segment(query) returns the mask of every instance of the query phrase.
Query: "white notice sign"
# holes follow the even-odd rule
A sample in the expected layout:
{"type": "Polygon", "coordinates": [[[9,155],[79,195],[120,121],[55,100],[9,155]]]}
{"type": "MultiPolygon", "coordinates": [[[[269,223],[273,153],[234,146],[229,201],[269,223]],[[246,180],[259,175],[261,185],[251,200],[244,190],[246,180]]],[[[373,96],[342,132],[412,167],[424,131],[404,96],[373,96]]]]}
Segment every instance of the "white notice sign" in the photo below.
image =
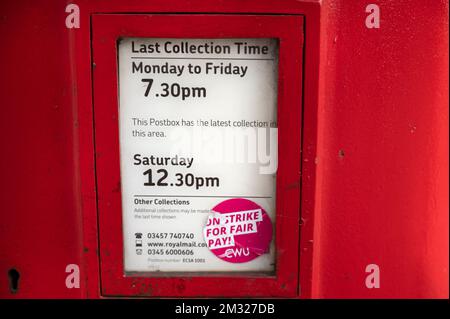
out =
{"type": "Polygon", "coordinates": [[[125,38],[118,43],[120,148],[125,272],[202,272],[206,274],[216,272],[274,272],[275,248],[277,145],[277,92],[278,44],[276,39],[189,39],[125,38]]]}

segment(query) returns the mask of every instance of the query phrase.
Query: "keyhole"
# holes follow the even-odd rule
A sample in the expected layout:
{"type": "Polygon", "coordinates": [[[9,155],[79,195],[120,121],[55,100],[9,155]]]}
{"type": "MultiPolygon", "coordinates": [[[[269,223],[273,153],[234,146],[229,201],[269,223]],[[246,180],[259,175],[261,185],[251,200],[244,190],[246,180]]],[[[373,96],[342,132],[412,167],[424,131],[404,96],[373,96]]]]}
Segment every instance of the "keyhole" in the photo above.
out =
{"type": "Polygon", "coordinates": [[[15,269],[13,268],[8,271],[8,276],[10,285],[10,289],[11,293],[16,293],[18,290],[19,285],[20,273],[15,269]]]}

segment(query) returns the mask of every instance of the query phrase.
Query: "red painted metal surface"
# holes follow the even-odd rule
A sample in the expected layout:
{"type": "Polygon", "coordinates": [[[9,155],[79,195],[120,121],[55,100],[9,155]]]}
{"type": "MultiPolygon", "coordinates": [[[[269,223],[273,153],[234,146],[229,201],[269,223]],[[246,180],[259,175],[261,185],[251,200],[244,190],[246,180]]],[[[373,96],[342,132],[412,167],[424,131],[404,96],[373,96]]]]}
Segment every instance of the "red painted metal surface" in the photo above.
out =
{"type": "Polygon", "coordinates": [[[377,2],[381,10],[381,29],[366,29],[365,24],[367,2],[362,0],[296,1],[292,0],[228,1],[162,1],[99,1],[80,0],[81,29],[65,29],[65,1],[33,1],[1,2],[0,7],[1,62],[0,91],[1,101],[0,132],[1,150],[0,298],[67,298],[100,297],[93,113],[91,75],[91,16],[95,13],[214,13],[295,14],[304,16],[304,33],[302,184],[299,273],[301,298],[357,297],[378,298],[448,297],[448,181],[448,1],[377,2]],[[379,289],[366,289],[364,267],[371,262],[380,266],[382,283],[379,289]],[[65,267],[73,263],[80,265],[82,282],[80,289],[67,289],[65,267]],[[10,292],[7,274],[12,267],[20,272],[19,290],[14,294],[10,292]]]}

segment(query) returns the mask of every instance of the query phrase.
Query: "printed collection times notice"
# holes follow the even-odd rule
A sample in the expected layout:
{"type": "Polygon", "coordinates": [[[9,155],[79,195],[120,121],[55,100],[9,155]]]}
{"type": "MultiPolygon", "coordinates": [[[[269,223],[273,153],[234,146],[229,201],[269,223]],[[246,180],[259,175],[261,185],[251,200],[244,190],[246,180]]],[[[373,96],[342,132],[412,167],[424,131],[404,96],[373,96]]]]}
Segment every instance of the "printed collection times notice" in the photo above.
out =
{"type": "Polygon", "coordinates": [[[206,274],[217,272],[273,272],[275,263],[276,179],[278,152],[277,120],[278,44],[276,39],[189,39],[125,38],[118,43],[120,150],[125,273],[155,272],[202,272],[206,274]]]}

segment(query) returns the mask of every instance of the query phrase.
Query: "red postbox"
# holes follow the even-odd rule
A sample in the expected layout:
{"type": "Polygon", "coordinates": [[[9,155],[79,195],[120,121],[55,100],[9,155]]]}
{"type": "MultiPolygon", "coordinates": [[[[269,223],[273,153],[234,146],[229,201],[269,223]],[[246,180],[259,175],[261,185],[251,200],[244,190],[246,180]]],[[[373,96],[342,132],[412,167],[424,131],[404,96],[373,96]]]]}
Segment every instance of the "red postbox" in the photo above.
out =
{"type": "Polygon", "coordinates": [[[82,298],[135,297],[221,297],[360,298],[448,297],[448,3],[412,5],[382,1],[374,8],[364,1],[170,1],[82,1],[72,4],[1,4],[3,19],[1,28],[2,40],[2,86],[2,224],[0,236],[0,297],[12,298],[57,297],[82,298]],[[229,146],[243,145],[245,152],[230,152],[229,146]],[[79,20],[68,27],[67,17],[79,20]],[[234,142],[244,135],[246,143],[234,142]],[[78,284],[67,284],[68,276],[78,284]],[[242,154],[245,162],[236,161],[242,154]]]}

